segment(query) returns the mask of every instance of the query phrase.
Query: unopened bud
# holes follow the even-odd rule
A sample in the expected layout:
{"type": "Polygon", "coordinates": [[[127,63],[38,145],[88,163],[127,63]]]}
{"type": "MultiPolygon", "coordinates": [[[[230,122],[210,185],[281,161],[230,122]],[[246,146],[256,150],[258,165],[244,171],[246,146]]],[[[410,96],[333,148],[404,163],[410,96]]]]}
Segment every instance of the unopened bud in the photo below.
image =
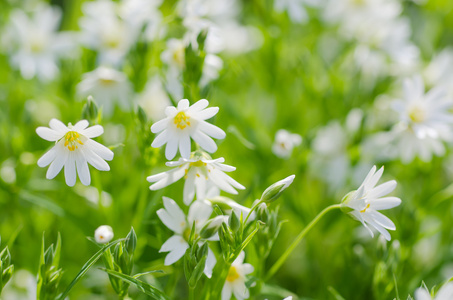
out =
{"type": "Polygon", "coordinates": [[[84,106],[82,110],[82,117],[85,119],[91,120],[92,121],[97,119],[98,115],[98,108],[92,96],[90,96],[92,95],[88,96],[87,101],[84,106]]]}
{"type": "Polygon", "coordinates": [[[231,215],[229,218],[228,224],[230,228],[233,232],[237,232],[239,229],[241,225],[241,222],[234,209],[231,213],[231,215]]]}
{"type": "Polygon", "coordinates": [[[293,181],[295,177],[295,175],[291,175],[286,178],[275,183],[268,187],[263,193],[261,197],[261,201],[267,202],[269,203],[275,201],[281,194],[293,181]]]}
{"type": "Polygon", "coordinates": [[[137,236],[132,226],[130,233],[129,231],[129,233],[126,238],[125,244],[128,254],[133,254],[135,250],[137,241],[137,236]]]}
{"type": "Polygon", "coordinates": [[[214,218],[207,221],[203,227],[200,232],[200,237],[204,239],[208,239],[215,235],[218,231],[219,229],[222,225],[225,220],[225,216],[218,216],[214,218]]]}
{"type": "Polygon", "coordinates": [[[102,225],[95,230],[95,239],[97,243],[106,244],[110,242],[114,236],[114,234],[112,229],[113,228],[107,225],[102,225]]]}
{"type": "Polygon", "coordinates": [[[258,207],[256,211],[257,215],[257,219],[265,223],[269,222],[268,221],[269,213],[266,203],[261,203],[258,207]]]}
{"type": "Polygon", "coordinates": [[[138,106],[137,111],[137,116],[142,125],[146,125],[147,123],[147,116],[145,112],[141,106],[138,106]]]}

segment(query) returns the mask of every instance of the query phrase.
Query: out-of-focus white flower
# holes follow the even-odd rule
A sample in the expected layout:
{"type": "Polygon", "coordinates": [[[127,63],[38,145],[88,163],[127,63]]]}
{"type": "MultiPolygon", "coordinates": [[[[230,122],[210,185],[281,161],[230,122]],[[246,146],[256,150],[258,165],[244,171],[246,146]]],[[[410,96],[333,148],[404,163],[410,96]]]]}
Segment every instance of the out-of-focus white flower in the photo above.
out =
{"type": "Polygon", "coordinates": [[[165,108],[171,105],[170,99],[165,90],[159,77],[155,76],[150,79],[146,85],[144,90],[138,97],[138,103],[144,110],[149,117],[154,121],[161,120],[159,119],[165,118],[165,108]]]}
{"type": "Polygon", "coordinates": [[[289,17],[292,22],[299,23],[303,23],[308,21],[308,15],[303,4],[304,4],[304,0],[275,0],[274,3],[274,10],[278,12],[288,11],[287,12],[289,17]]]}
{"type": "Polygon", "coordinates": [[[312,143],[312,150],[313,157],[310,161],[310,168],[315,175],[320,177],[329,183],[329,187],[333,190],[336,190],[341,187],[344,186],[347,179],[350,167],[350,160],[347,151],[348,134],[346,132],[338,121],[332,121],[318,131],[315,138],[312,143]]]}
{"type": "Polygon", "coordinates": [[[165,31],[162,22],[163,18],[159,8],[163,1],[161,0],[124,0],[120,2],[119,14],[127,23],[132,25],[135,28],[140,31],[144,28],[144,36],[147,41],[152,41],[162,36],[165,31]]]}
{"type": "Polygon", "coordinates": [[[224,173],[233,171],[237,168],[223,164],[224,158],[213,159],[195,155],[190,159],[181,158],[177,161],[167,162],[166,165],[173,168],[172,170],[147,177],[147,181],[155,183],[150,186],[150,190],[157,190],[167,186],[175,182],[184,177],[185,181],[183,193],[184,204],[189,205],[197,194],[196,200],[203,200],[208,196],[208,192],[211,187],[215,186],[222,190],[232,194],[237,194],[236,189],[244,189],[246,188],[229,176],[224,173]]]}
{"type": "Polygon", "coordinates": [[[447,92],[449,97],[452,98],[453,96],[453,85],[451,84],[453,81],[453,73],[450,71],[453,67],[453,48],[446,48],[436,55],[425,69],[423,73],[423,76],[426,81],[427,85],[432,86],[440,87],[444,88],[447,92]]]}
{"type": "Polygon", "coordinates": [[[182,70],[185,66],[185,49],[187,44],[184,40],[176,39],[172,38],[167,41],[167,46],[165,50],[161,54],[161,60],[170,66],[182,70]]]}
{"type": "Polygon", "coordinates": [[[404,100],[395,100],[393,107],[399,114],[400,120],[387,135],[389,140],[396,148],[397,153],[405,163],[411,162],[416,156],[425,161],[430,161],[433,153],[439,156],[445,154],[445,148],[442,141],[451,141],[453,115],[449,110],[453,105],[453,101],[446,96],[445,91],[441,88],[434,88],[425,94],[424,84],[420,76],[404,80],[404,100]]]}
{"type": "Polygon", "coordinates": [[[36,286],[36,276],[30,272],[24,269],[20,269],[12,273],[12,277],[10,281],[4,288],[2,291],[2,299],[7,300],[36,300],[37,289],[36,286]]]}
{"type": "Polygon", "coordinates": [[[276,132],[274,143],[272,147],[272,150],[275,155],[281,158],[289,158],[291,155],[294,147],[296,147],[300,145],[302,141],[302,137],[297,134],[293,134],[286,130],[281,129],[276,132]]]}
{"type": "MultiPolygon", "coordinates": [[[[184,255],[186,250],[189,246],[188,241],[194,221],[195,225],[196,234],[199,235],[201,229],[212,214],[212,207],[202,202],[196,201],[190,206],[188,215],[187,217],[174,200],[166,197],[163,197],[164,208],[158,210],[157,215],[164,224],[166,226],[174,232],[174,235],[167,240],[162,246],[159,252],[169,252],[165,259],[165,265],[170,265],[176,262],[184,255]]],[[[215,267],[216,261],[215,256],[211,249],[208,248],[208,254],[205,267],[204,272],[208,278],[211,278],[214,265],[215,267]]]]}
{"type": "Polygon", "coordinates": [[[158,148],[166,144],[165,157],[170,160],[174,158],[178,150],[183,158],[189,158],[191,151],[191,138],[205,150],[213,154],[217,149],[217,145],[211,137],[218,139],[223,139],[226,135],[224,131],[218,127],[204,121],[216,115],[219,109],[218,107],[214,107],[206,108],[209,104],[208,100],[202,99],[190,106],[188,99],[183,99],[178,102],[177,107],[169,106],[165,109],[166,118],[154,123],[151,127],[152,133],[159,133],[152,143],[152,147],[158,148]]]}
{"type": "Polygon", "coordinates": [[[82,30],[81,35],[81,42],[88,48],[98,51],[100,64],[112,64],[117,65],[121,63],[124,57],[129,51],[131,47],[138,37],[141,28],[137,28],[121,19],[117,14],[118,8],[115,2],[108,0],[96,0],[98,1],[87,2],[83,3],[82,9],[85,15],[80,19],[79,24],[82,30]]]}
{"type": "Polygon", "coordinates": [[[44,167],[50,164],[46,175],[47,179],[53,179],[61,170],[64,166],[65,179],[68,186],[74,186],[76,179],[77,172],[79,177],[83,185],[89,185],[91,181],[88,165],[88,163],[97,169],[103,171],[107,171],[111,169],[105,160],[112,161],[114,154],[110,149],[91,139],[100,136],[103,132],[103,128],[100,124],[87,128],[89,124],[87,120],[78,121],[73,127],[71,123],[67,126],[57,119],[52,119],[49,123],[50,128],[44,127],[38,127],[36,130],[37,134],[42,138],[49,141],[55,142],[55,146],[42,156],[37,163],[39,167],[44,167]]]}
{"type": "Polygon", "coordinates": [[[0,178],[6,183],[11,184],[16,182],[16,178],[15,163],[13,159],[12,158],[6,160],[1,164],[0,169],[0,178]]]}
{"type": "Polygon", "coordinates": [[[339,23],[339,32],[347,39],[351,39],[359,43],[354,54],[355,63],[366,77],[366,79],[372,83],[380,76],[390,74],[402,76],[407,75],[412,72],[418,67],[419,61],[419,49],[410,41],[411,33],[411,29],[409,20],[401,16],[402,8],[400,1],[394,0],[329,0],[326,4],[324,12],[324,19],[330,23],[339,23]]]}
{"type": "Polygon", "coordinates": [[[355,219],[361,222],[370,233],[374,237],[373,231],[368,227],[370,226],[374,228],[384,236],[387,241],[391,239],[389,232],[385,229],[395,230],[396,228],[393,222],[387,217],[379,212],[377,210],[386,210],[397,206],[401,203],[401,199],[394,197],[383,197],[394,190],[397,184],[394,180],[386,182],[377,186],[376,185],[383,173],[383,167],[376,172],[376,166],[373,166],[361,185],[356,191],[351,192],[343,198],[341,206],[343,210],[349,214],[355,219]]]}
{"type": "Polygon", "coordinates": [[[204,61],[203,66],[202,76],[200,80],[199,85],[202,87],[206,86],[207,84],[216,79],[219,77],[219,73],[223,68],[223,61],[219,56],[212,54],[207,54],[204,61]]]}
{"type": "Polygon", "coordinates": [[[103,106],[103,113],[108,116],[112,114],[115,102],[116,102],[124,109],[128,110],[131,106],[128,100],[128,98],[132,91],[132,87],[125,74],[110,67],[101,66],[93,71],[84,74],[81,82],[77,86],[77,90],[80,95],[84,97],[91,95],[94,97],[94,100],[103,106]]]}
{"type": "Polygon", "coordinates": [[[418,288],[415,293],[415,300],[448,300],[453,299],[453,284],[452,282],[448,282],[443,285],[434,298],[432,298],[429,292],[429,291],[424,288],[418,288]]]}
{"type": "Polygon", "coordinates": [[[106,244],[108,243],[113,239],[114,235],[112,227],[107,225],[102,225],[95,230],[95,232],[94,236],[97,243],[106,244]]]}
{"type": "Polygon", "coordinates": [[[58,59],[68,55],[74,49],[72,39],[69,33],[58,33],[58,29],[61,17],[61,11],[56,7],[52,7],[42,3],[34,10],[33,16],[29,17],[23,10],[14,10],[10,16],[10,23],[2,37],[2,44],[10,54],[11,63],[20,70],[22,76],[26,79],[30,79],[36,76],[43,81],[53,80],[59,74],[58,59]]]}
{"type": "Polygon", "coordinates": [[[232,264],[230,268],[224,285],[222,291],[222,300],[230,300],[233,294],[237,298],[235,299],[241,300],[248,299],[250,295],[248,290],[245,284],[246,280],[246,276],[254,271],[254,267],[250,264],[246,263],[243,263],[246,254],[242,251],[232,264]]]}

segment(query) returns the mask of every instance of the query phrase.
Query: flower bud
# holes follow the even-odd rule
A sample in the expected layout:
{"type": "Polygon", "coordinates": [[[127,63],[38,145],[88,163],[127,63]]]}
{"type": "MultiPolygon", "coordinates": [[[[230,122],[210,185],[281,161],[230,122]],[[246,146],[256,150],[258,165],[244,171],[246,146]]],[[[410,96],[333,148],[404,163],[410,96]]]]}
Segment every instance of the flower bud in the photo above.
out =
{"type": "Polygon", "coordinates": [[[215,235],[218,231],[222,224],[225,220],[225,216],[218,216],[214,218],[207,221],[203,227],[200,232],[200,237],[204,239],[208,239],[215,235]]]}
{"type": "Polygon", "coordinates": [[[340,207],[341,211],[347,214],[354,210],[354,209],[348,206],[348,203],[353,199],[356,192],[355,190],[354,190],[345,195],[341,201],[340,207]]]}
{"type": "Polygon", "coordinates": [[[125,244],[127,252],[131,255],[134,253],[136,246],[137,240],[137,236],[132,226],[130,233],[129,231],[129,233],[126,238],[125,244]]]}
{"type": "Polygon", "coordinates": [[[230,228],[233,232],[237,232],[239,229],[241,225],[241,222],[235,210],[234,210],[231,212],[231,216],[229,218],[228,224],[230,228]]]}
{"type": "Polygon", "coordinates": [[[95,239],[97,243],[105,244],[110,242],[114,236],[114,234],[112,229],[113,228],[107,225],[102,225],[95,230],[95,239]]]}
{"type": "Polygon", "coordinates": [[[97,120],[98,116],[98,108],[92,96],[88,96],[87,101],[84,106],[82,110],[82,117],[91,121],[93,121],[97,120]]]}
{"type": "Polygon", "coordinates": [[[261,201],[269,203],[275,201],[281,194],[293,181],[295,177],[295,175],[291,175],[286,178],[275,183],[268,187],[263,193],[261,197],[261,201]]]}
{"type": "Polygon", "coordinates": [[[257,219],[265,223],[267,223],[269,215],[269,210],[268,212],[267,204],[265,203],[261,203],[258,207],[256,211],[257,211],[257,219]]]}

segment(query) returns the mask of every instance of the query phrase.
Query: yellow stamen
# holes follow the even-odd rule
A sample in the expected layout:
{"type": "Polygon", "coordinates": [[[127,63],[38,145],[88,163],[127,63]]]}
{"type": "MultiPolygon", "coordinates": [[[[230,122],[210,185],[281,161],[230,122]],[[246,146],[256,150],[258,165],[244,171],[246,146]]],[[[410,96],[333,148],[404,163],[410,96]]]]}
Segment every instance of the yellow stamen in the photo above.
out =
{"type": "Polygon", "coordinates": [[[366,212],[366,211],[370,206],[370,204],[367,204],[365,208],[359,212],[364,213],[366,212]]]}
{"type": "Polygon", "coordinates": [[[174,118],[174,123],[176,126],[178,128],[182,130],[189,126],[190,127],[191,125],[189,119],[191,118],[184,113],[186,112],[180,111],[174,118]]]}
{"type": "Polygon", "coordinates": [[[64,136],[63,138],[65,139],[64,146],[68,148],[68,150],[73,151],[78,148],[77,144],[83,145],[83,143],[80,139],[79,140],[80,136],[77,132],[73,131],[68,131],[64,136]]]}
{"type": "Polygon", "coordinates": [[[230,282],[233,282],[239,278],[240,276],[236,269],[236,267],[232,266],[231,266],[228,273],[227,278],[226,280],[230,282]]]}

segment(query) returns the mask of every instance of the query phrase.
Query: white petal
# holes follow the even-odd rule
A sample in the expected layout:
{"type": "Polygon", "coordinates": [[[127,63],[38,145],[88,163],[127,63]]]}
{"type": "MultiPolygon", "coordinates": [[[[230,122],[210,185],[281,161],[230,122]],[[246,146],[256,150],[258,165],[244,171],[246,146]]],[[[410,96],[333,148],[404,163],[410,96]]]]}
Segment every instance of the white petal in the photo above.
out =
{"type": "Polygon", "coordinates": [[[213,269],[216,263],[216,259],[214,254],[210,248],[208,246],[208,251],[207,258],[204,271],[205,275],[209,278],[213,277],[212,276],[213,269]]]}
{"type": "Polygon", "coordinates": [[[208,100],[204,99],[202,99],[198,101],[191,106],[190,107],[188,110],[188,112],[192,113],[194,112],[198,112],[202,110],[208,106],[209,104],[208,100]]]}
{"type": "Polygon", "coordinates": [[[196,201],[189,207],[188,220],[189,224],[191,224],[195,221],[199,221],[197,223],[201,225],[207,221],[211,215],[213,211],[213,208],[208,204],[202,201],[196,201]]]}
{"type": "Polygon", "coordinates": [[[69,130],[65,124],[60,121],[56,119],[51,119],[49,123],[50,128],[51,128],[56,131],[65,133],[69,130]]]}
{"type": "Polygon", "coordinates": [[[158,135],[156,137],[153,141],[151,145],[151,147],[155,148],[159,148],[160,147],[166,143],[168,142],[168,132],[169,131],[165,130],[158,135]]]}
{"type": "Polygon", "coordinates": [[[370,199],[376,199],[378,198],[386,195],[393,191],[396,187],[397,184],[395,180],[391,180],[391,181],[386,182],[374,188],[366,194],[366,197],[370,199]]]}
{"type": "Polygon", "coordinates": [[[68,156],[68,152],[63,149],[56,148],[56,155],[55,159],[50,165],[48,171],[47,169],[46,178],[49,179],[53,179],[61,170],[66,162],[68,156]]]}
{"type": "Polygon", "coordinates": [[[82,120],[78,122],[73,126],[73,130],[79,132],[85,129],[89,126],[89,122],[86,120],[82,120]]]}
{"type": "Polygon", "coordinates": [[[93,126],[88,128],[84,130],[81,130],[80,133],[81,134],[88,138],[94,138],[99,136],[103,134],[104,130],[102,126],[100,125],[95,125],[93,126]]]}
{"type": "Polygon", "coordinates": [[[110,150],[110,149],[103,145],[93,140],[89,139],[85,141],[85,148],[89,148],[91,151],[95,153],[100,157],[105,160],[110,161],[113,159],[114,155],[113,151],[110,150]]]}
{"type": "Polygon", "coordinates": [[[376,222],[375,221],[375,220],[365,215],[365,222],[366,222],[376,229],[376,230],[382,234],[387,241],[390,241],[391,239],[391,237],[388,231],[376,222]]]}
{"type": "Polygon", "coordinates": [[[48,141],[56,141],[60,139],[65,135],[62,133],[46,127],[39,127],[36,129],[36,133],[42,138],[48,141]]]}
{"type": "Polygon", "coordinates": [[[242,271],[244,275],[247,275],[253,272],[254,272],[254,267],[250,264],[247,263],[242,265],[242,271]]]}
{"type": "Polygon", "coordinates": [[[175,136],[170,136],[166,146],[165,153],[165,155],[168,160],[170,160],[174,158],[177,152],[178,148],[178,138],[175,136]]]}
{"type": "MultiPolygon", "coordinates": [[[[172,216],[164,209],[160,209],[156,212],[159,218],[165,226],[170,229],[174,232],[179,234],[182,235],[184,230],[181,225],[181,223],[172,216]]],[[[185,227],[185,222],[184,225],[185,227]]]]}
{"type": "Polygon", "coordinates": [[[184,213],[173,199],[167,197],[163,197],[163,203],[166,210],[174,220],[181,224],[186,221],[185,215],[184,213]]]}
{"type": "Polygon", "coordinates": [[[66,184],[69,186],[74,186],[76,181],[76,173],[75,158],[73,153],[69,153],[69,155],[64,166],[64,171],[66,184]]]}
{"type": "Polygon", "coordinates": [[[110,168],[107,162],[98,155],[86,147],[85,146],[82,150],[87,161],[90,164],[98,170],[103,171],[108,171],[111,169],[110,168]]]}
{"type": "Polygon", "coordinates": [[[367,209],[367,214],[372,218],[373,218],[376,223],[387,229],[392,230],[396,230],[395,224],[387,217],[381,213],[369,209],[368,211],[367,209]]]}
{"type": "Polygon", "coordinates": [[[364,187],[365,187],[365,191],[369,191],[370,189],[374,188],[377,183],[381,177],[383,173],[384,169],[384,167],[382,167],[374,174],[373,174],[364,187]]]}
{"type": "MultiPolygon", "coordinates": [[[[167,265],[167,266],[172,264],[179,260],[185,254],[186,250],[189,246],[187,243],[183,244],[181,243],[179,247],[178,247],[172,251],[166,256],[164,264],[167,265]]],[[[181,236],[180,238],[182,240],[183,240],[181,236]]]]}
{"type": "Polygon", "coordinates": [[[50,164],[56,157],[57,152],[56,150],[56,146],[55,146],[52,148],[47,152],[39,159],[37,163],[39,167],[44,167],[50,164]]]}
{"type": "MultiPolygon", "coordinates": [[[[182,178],[185,174],[185,172],[186,168],[176,168],[174,169],[164,173],[165,177],[161,176],[158,176],[162,178],[161,179],[152,185],[150,187],[151,190],[157,190],[167,186],[177,181],[182,178]]],[[[150,179],[155,179],[157,178],[151,176],[147,178],[150,179]]],[[[153,180],[149,180],[147,181],[151,181],[153,180]]]]}
{"type": "Polygon", "coordinates": [[[160,252],[167,252],[172,251],[184,245],[184,244],[188,244],[186,242],[181,235],[174,235],[168,239],[162,246],[159,251],[160,252]]]}
{"type": "Polygon", "coordinates": [[[156,133],[157,133],[163,130],[167,127],[169,123],[169,119],[167,118],[166,118],[154,123],[151,127],[151,132],[156,133]]]}
{"type": "Polygon", "coordinates": [[[90,184],[91,180],[90,174],[88,166],[87,161],[83,155],[82,153],[78,153],[77,155],[76,153],[76,165],[79,178],[82,183],[82,184],[86,185],[86,186],[90,184]]]}
{"type": "Polygon", "coordinates": [[[204,120],[209,119],[216,115],[218,113],[219,109],[218,107],[211,107],[209,108],[208,108],[196,113],[196,118],[200,120],[204,120]]]}
{"type": "Polygon", "coordinates": [[[223,130],[216,126],[204,121],[201,121],[198,126],[198,129],[202,131],[207,134],[207,135],[217,139],[224,139],[226,136],[225,132],[223,130]]]}
{"type": "Polygon", "coordinates": [[[179,150],[181,154],[182,157],[186,158],[190,158],[191,149],[191,145],[190,138],[188,135],[181,135],[179,141],[179,150]]]}
{"type": "Polygon", "coordinates": [[[453,299],[453,284],[451,281],[443,285],[443,287],[437,292],[436,297],[435,299],[438,300],[449,299],[453,299]]]}
{"type": "Polygon", "coordinates": [[[225,283],[222,290],[222,296],[221,300],[230,300],[232,295],[232,292],[230,284],[227,282],[225,282],[225,283]]]}
{"type": "Polygon", "coordinates": [[[432,300],[432,299],[429,293],[426,289],[422,288],[418,288],[415,292],[415,300],[432,300]]]}
{"type": "Polygon", "coordinates": [[[196,172],[195,168],[191,168],[187,174],[187,176],[186,180],[184,184],[183,193],[183,201],[185,205],[190,205],[190,204],[193,200],[195,196],[195,172],[196,172]]]}
{"type": "Polygon", "coordinates": [[[179,101],[177,107],[178,111],[184,110],[188,109],[190,104],[188,100],[189,99],[183,99],[179,101]]]}
{"type": "Polygon", "coordinates": [[[198,130],[197,131],[196,130],[192,136],[192,137],[194,140],[196,142],[204,149],[208,152],[213,153],[217,150],[217,146],[215,142],[208,136],[204,133],[198,130]]]}
{"type": "Polygon", "coordinates": [[[370,202],[370,208],[376,210],[384,210],[392,208],[397,206],[401,204],[401,199],[396,197],[386,197],[384,198],[380,198],[370,202]]]}

